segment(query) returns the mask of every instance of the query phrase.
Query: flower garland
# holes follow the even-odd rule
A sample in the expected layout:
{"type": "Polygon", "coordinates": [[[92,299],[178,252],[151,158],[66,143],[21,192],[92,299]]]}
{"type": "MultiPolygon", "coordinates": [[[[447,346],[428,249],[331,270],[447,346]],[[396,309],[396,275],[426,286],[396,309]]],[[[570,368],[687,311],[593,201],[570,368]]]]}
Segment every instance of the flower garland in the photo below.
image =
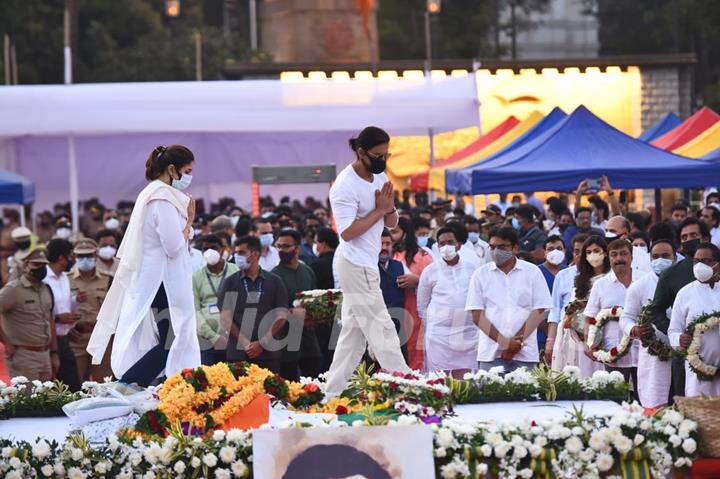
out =
{"type": "MultiPolygon", "coordinates": [[[[642,346],[646,348],[648,354],[657,357],[662,361],[667,361],[671,359],[674,353],[674,351],[672,347],[659,339],[653,328],[653,333],[650,337],[641,339],[642,346]]],[[[642,326],[647,324],[651,324],[651,315],[653,304],[652,300],[651,300],[641,308],[637,321],[637,326],[642,326]]]]}
{"type": "Polygon", "coordinates": [[[342,292],[338,289],[319,289],[313,290],[298,292],[292,306],[298,308],[303,308],[306,312],[306,321],[310,324],[332,323],[336,318],[338,309],[341,305],[342,299],[342,292]]]}
{"type": "Polygon", "coordinates": [[[598,314],[596,318],[587,318],[588,324],[588,332],[586,344],[590,349],[593,356],[596,360],[605,363],[613,363],[628,352],[631,341],[630,337],[623,334],[619,344],[613,347],[608,351],[604,350],[601,345],[603,338],[605,325],[610,321],[618,321],[623,311],[623,307],[615,306],[601,310],[598,314]]]}
{"type": "Polygon", "coordinates": [[[575,299],[568,304],[565,309],[565,315],[563,323],[563,327],[566,329],[572,329],[576,332],[580,339],[583,339],[584,331],[584,324],[582,320],[584,318],[583,313],[587,305],[587,299],[575,299]]]}
{"type": "Polygon", "coordinates": [[[720,312],[713,312],[696,317],[687,327],[685,334],[689,335],[692,339],[687,351],[686,359],[690,367],[700,380],[710,381],[718,378],[718,365],[712,365],[705,362],[700,353],[700,349],[704,333],[711,329],[717,329],[720,325],[720,312]]]}
{"type": "MultiPolygon", "coordinates": [[[[647,467],[653,477],[667,477],[673,468],[677,471],[691,466],[698,449],[697,424],[670,408],[652,416],[644,416],[642,408],[636,404],[624,404],[622,409],[611,417],[586,415],[579,411],[563,416],[518,424],[496,424],[448,418],[430,426],[433,432],[433,454],[437,478],[454,479],[490,474],[499,477],[554,477],[558,479],[596,478],[622,474],[628,466],[647,467]]],[[[62,444],[42,439],[32,442],[0,439],[0,476],[10,479],[30,477],[107,478],[164,477],[253,478],[252,432],[234,429],[227,432],[215,431],[205,440],[174,430],[165,438],[133,438],[126,435],[110,436],[104,445],[94,448],[80,435],[72,435],[62,444]]],[[[394,419],[386,418],[382,424],[392,427],[420,424],[416,416],[403,415],[394,419]]],[[[278,428],[307,427],[301,423],[288,422],[278,428]]],[[[359,420],[351,426],[367,427],[370,420],[359,420]]]]}
{"type": "Polygon", "coordinates": [[[254,364],[241,362],[237,363],[219,363],[212,366],[203,366],[193,369],[186,369],[168,378],[159,390],[158,395],[160,402],[157,408],[142,415],[134,430],[142,434],[167,437],[173,424],[180,424],[184,430],[197,435],[206,434],[214,428],[223,424],[240,410],[261,394],[269,394],[276,400],[287,401],[298,407],[308,406],[319,403],[324,397],[318,385],[313,383],[303,384],[287,382],[281,377],[254,364]]]}

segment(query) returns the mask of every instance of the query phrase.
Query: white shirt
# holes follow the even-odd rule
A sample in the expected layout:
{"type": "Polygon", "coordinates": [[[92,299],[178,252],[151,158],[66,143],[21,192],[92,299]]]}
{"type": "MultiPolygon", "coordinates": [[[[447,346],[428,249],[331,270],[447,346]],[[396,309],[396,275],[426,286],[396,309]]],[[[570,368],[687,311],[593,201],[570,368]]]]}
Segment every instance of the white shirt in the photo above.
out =
{"type": "Polygon", "coordinates": [[[428,371],[463,369],[475,369],[477,365],[478,329],[473,322],[470,314],[465,311],[465,303],[471,278],[476,268],[476,264],[465,261],[462,257],[454,267],[443,260],[435,261],[423,270],[417,290],[417,308],[419,316],[425,326],[426,366],[428,371]]]}
{"type": "Polygon", "coordinates": [[[378,255],[381,248],[381,236],[384,226],[384,220],[382,217],[365,232],[346,242],[342,237],[342,233],[356,220],[366,216],[375,209],[375,192],[380,190],[387,181],[387,176],[383,173],[373,176],[372,184],[357,175],[351,163],[339,173],[335,182],[330,190],[330,200],[338,231],[340,243],[336,253],[342,254],[345,259],[358,266],[377,269],[378,255]]]}
{"type": "Polygon", "coordinates": [[[710,230],[711,236],[711,242],[717,246],[720,247],[720,227],[715,227],[710,230]]]}
{"type": "MultiPolygon", "coordinates": [[[[622,307],[625,303],[627,289],[623,283],[619,281],[615,273],[612,270],[594,283],[591,290],[586,308],[584,312],[585,316],[596,318],[598,314],[601,310],[618,306],[622,307]]],[[[619,344],[622,337],[622,333],[619,322],[609,320],[604,329],[603,348],[609,349],[619,344]]],[[[637,364],[637,352],[633,341],[629,347],[630,349],[626,355],[611,364],[612,367],[632,367],[637,364]]],[[[637,277],[636,273],[632,271],[632,283],[637,277]]]]}
{"type": "MultiPolygon", "coordinates": [[[[700,315],[720,310],[720,284],[715,284],[712,289],[708,284],[693,281],[678,292],[673,306],[668,333],[671,347],[680,348],[680,337],[685,331],[688,325],[700,315]]],[[[720,396],[720,377],[709,381],[700,380],[686,362],[685,367],[686,372],[685,391],[685,396],[697,396],[701,395],[720,396]]],[[[707,364],[720,364],[720,332],[715,328],[704,333],[700,348],[700,355],[707,364]]]]}
{"type": "Polygon", "coordinates": [[[574,281],[577,274],[577,268],[574,264],[560,271],[559,271],[554,280],[552,294],[552,308],[549,313],[548,318],[548,322],[555,323],[560,323],[563,317],[565,308],[573,298],[574,288],[574,281]]]}
{"type": "Polygon", "coordinates": [[[262,252],[260,256],[259,264],[262,269],[266,271],[270,271],[274,268],[280,263],[279,252],[275,247],[271,245],[268,249],[267,253],[263,255],[262,252]]]}
{"type": "Polygon", "coordinates": [[[190,248],[190,256],[192,272],[194,273],[198,271],[204,267],[206,263],[200,250],[196,248],[190,248]]]}
{"type": "Polygon", "coordinates": [[[640,247],[633,247],[633,257],[631,266],[633,270],[634,275],[638,278],[646,274],[653,273],[651,265],[651,258],[649,253],[646,248],[640,247]]]}
{"type": "MultiPolygon", "coordinates": [[[[552,304],[549,290],[541,271],[533,264],[517,259],[515,266],[507,275],[492,262],[486,264],[476,270],[471,279],[465,308],[466,311],[483,310],[488,321],[505,337],[512,337],[517,333],[534,310],[551,308],[552,304]]],[[[480,330],[478,346],[478,361],[484,362],[493,361],[498,357],[498,344],[480,330]]],[[[537,341],[529,340],[535,336],[531,335],[524,343],[523,348],[515,355],[514,360],[528,362],[538,362],[539,358],[537,341]]]]}
{"type": "MultiPolygon", "coordinates": [[[[654,273],[650,273],[633,282],[627,290],[622,314],[619,321],[621,329],[625,335],[630,336],[632,330],[637,324],[638,317],[643,306],[653,299],[658,281],[658,276],[654,273]]],[[[656,334],[663,334],[656,330],[656,334]]]]}
{"type": "Polygon", "coordinates": [[[490,251],[489,244],[482,239],[478,239],[477,243],[473,243],[469,240],[462,246],[467,248],[475,253],[480,262],[480,264],[484,264],[491,261],[490,258],[490,251]]]}
{"type": "MultiPolygon", "coordinates": [[[[73,306],[73,301],[68,278],[66,272],[62,272],[57,276],[48,264],[47,269],[47,274],[43,282],[51,288],[54,298],[54,302],[53,315],[57,317],[58,315],[72,312],[73,306]]],[[[66,336],[73,328],[75,324],[64,324],[56,323],[56,332],[58,336],[66,336]]]]}

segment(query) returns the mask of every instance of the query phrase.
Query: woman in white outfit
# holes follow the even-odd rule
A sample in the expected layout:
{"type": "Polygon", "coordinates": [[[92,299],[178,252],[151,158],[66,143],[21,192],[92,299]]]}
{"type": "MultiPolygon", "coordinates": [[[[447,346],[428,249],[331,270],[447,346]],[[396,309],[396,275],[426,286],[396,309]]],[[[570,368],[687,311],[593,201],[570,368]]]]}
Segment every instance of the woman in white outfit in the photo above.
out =
{"type": "MultiPolygon", "coordinates": [[[[696,250],[694,258],[695,265],[693,270],[696,280],[682,288],[677,294],[673,307],[668,333],[671,346],[680,350],[687,350],[693,338],[684,333],[689,324],[701,315],[720,311],[720,249],[711,243],[701,243],[696,250]]],[[[700,380],[686,362],[685,396],[720,396],[720,375],[716,374],[712,380],[700,380]]],[[[705,363],[716,366],[720,364],[720,331],[716,328],[707,330],[703,335],[700,350],[700,355],[705,363]]]]}
{"type": "Polygon", "coordinates": [[[174,145],[167,147],[157,147],[147,159],[145,177],[150,182],[138,196],[122,243],[118,252],[120,262],[114,280],[98,315],[98,321],[87,349],[93,358],[93,365],[100,362],[110,339],[114,335],[111,359],[112,372],[124,382],[146,386],[164,372],[167,377],[185,368],[193,368],[201,365],[192,288],[192,271],[188,242],[191,236],[195,210],[194,200],[181,191],[189,186],[194,163],[193,153],[184,146],[174,145]],[[167,295],[167,310],[153,312],[150,308],[162,284],[167,295]],[[171,323],[173,339],[170,346],[166,341],[171,323]]]}
{"type": "MultiPolygon", "coordinates": [[[[581,255],[578,261],[578,273],[575,278],[575,283],[571,302],[577,298],[587,299],[595,282],[610,271],[610,264],[607,252],[607,242],[601,236],[593,235],[588,238],[583,245],[581,255]]],[[[571,338],[575,341],[575,346],[578,352],[577,356],[581,379],[591,377],[595,371],[604,370],[604,364],[591,360],[584,352],[587,348],[583,339],[580,338],[574,329],[569,329],[571,338]]],[[[585,316],[580,313],[583,324],[583,329],[586,329],[585,316]]]]}
{"type": "MultiPolygon", "coordinates": [[[[642,277],[631,284],[627,291],[622,314],[619,321],[620,327],[625,334],[637,340],[654,335],[659,340],[669,345],[668,339],[666,335],[649,324],[638,326],[637,321],[642,308],[654,298],[660,274],[666,269],[674,264],[676,260],[676,253],[674,245],[668,240],[659,240],[652,244],[651,253],[651,265],[653,272],[642,277]]],[[[663,360],[649,353],[645,347],[640,347],[638,357],[637,387],[639,399],[643,407],[650,408],[662,407],[668,403],[668,395],[671,383],[671,360],[663,360]]]]}

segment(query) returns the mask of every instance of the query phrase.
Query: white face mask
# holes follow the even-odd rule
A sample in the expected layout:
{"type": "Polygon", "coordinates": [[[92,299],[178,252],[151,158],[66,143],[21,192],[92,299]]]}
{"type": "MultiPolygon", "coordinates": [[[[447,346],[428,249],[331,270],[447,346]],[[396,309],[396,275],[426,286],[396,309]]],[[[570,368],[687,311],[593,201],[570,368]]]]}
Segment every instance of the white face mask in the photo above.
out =
{"type": "Polygon", "coordinates": [[[115,248],[112,246],[104,246],[98,249],[98,256],[102,259],[108,261],[114,258],[117,252],[115,248]]]}
{"type": "Polygon", "coordinates": [[[439,248],[440,254],[443,259],[447,261],[452,261],[457,257],[458,253],[454,245],[446,245],[439,248]]]}
{"type": "Polygon", "coordinates": [[[319,254],[317,243],[314,243],[312,246],[312,250],[314,255],[319,257],[320,253],[319,254]]]}
{"type": "Polygon", "coordinates": [[[704,283],[710,281],[715,274],[713,268],[703,263],[696,263],[693,268],[693,272],[695,277],[699,282],[704,283]]]}
{"type": "Polygon", "coordinates": [[[595,252],[590,254],[586,257],[589,264],[594,268],[598,267],[603,264],[605,258],[605,254],[603,253],[599,253],[595,252]]]}
{"type": "Polygon", "coordinates": [[[237,216],[235,215],[230,217],[233,227],[233,228],[236,227],[238,222],[239,222],[240,216],[237,216]]]}
{"type": "Polygon", "coordinates": [[[181,178],[178,180],[173,178],[172,183],[173,187],[179,190],[184,190],[189,187],[192,181],[192,176],[187,174],[181,174],[181,178]]]}
{"type": "Polygon", "coordinates": [[[72,233],[72,229],[67,227],[61,227],[56,230],[56,234],[57,238],[62,239],[66,239],[66,240],[71,237],[72,233]]]}
{"type": "Polygon", "coordinates": [[[116,218],[109,218],[105,223],[105,227],[110,230],[114,230],[118,229],[120,224],[118,219],[116,218]]]}
{"type": "Polygon", "coordinates": [[[555,265],[560,265],[565,259],[565,255],[563,251],[555,249],[546,253],[546,258],[549,263],[555,265]]]}
{"type": "Polygon", "coordinates": [[[226,250],[224,250],[222,254],[222,259],[227,261],[230,256],[229,252],[226,250]]]}
{"type": "Polygon", "coordinates": [[[219,262],[221,258],[220,253],[213,249],[208,249],[203,253],[203,257],[206,263],[211,266],[215,265],[219,262]]]}

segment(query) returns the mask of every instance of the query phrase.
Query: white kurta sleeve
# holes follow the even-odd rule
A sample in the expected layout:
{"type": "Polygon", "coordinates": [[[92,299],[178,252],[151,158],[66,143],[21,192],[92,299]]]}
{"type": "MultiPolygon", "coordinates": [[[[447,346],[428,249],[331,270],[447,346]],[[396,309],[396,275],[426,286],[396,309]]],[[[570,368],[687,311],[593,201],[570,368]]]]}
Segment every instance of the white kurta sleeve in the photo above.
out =
{"type": "Polygon", "coordinates": [[[686,329],[687,317],[689,313],[688,303],[686,299],[686,293],[690,290],[681,290],[677,295],[672,308],[671,319],[668,329],[668,337],[670,344],[673,348],[680,348],[680,337],[686,329]]]}
{"type": "Polygon", "coordinates": [[[176,208],[170,202],[162,200],[156,200],[149,204],[153,224],[159,236],[162,247],[168,257],[173,258],[177,257],[183,250],[187,251],[187,243],[182,233],[185,226],[176,208]]]}
{"type": "Polygon", "coordinates": [[[623,312],[620,317],[619,324],[621,329],[625,335],[630,336],[633,327],[637,325],[637,319],[643,304],[643,291],[645,289],[638,286],[645,286],[641,283],[636,283],[631,285],[626,294],[625,303],[623,306],[623,312]]]}
{"type": "Polygon", "coordinates": [[[421,274],[416,295],[417,307],[418,314],[423,323],[427,323],[427,310],[431,299],[432,291],[435,282],[434,279],[434,273],[435,269],[432,265],[425,268],[421,274]]]}
{"type": "Polygon", "coordinates": [[[601,307],[600,287],[601,281],[596,281],[592,288],[588,298],[588,302],[584,311],[584,315],[590,317],[595,318],[602,308],[601,307]]]}
{"type": "Polygon", "coordinates": [[[559,323],[561,320],[563,312],[563,294],[564,284],[558,282],[557,276],[553,288],[551,295],[552,306],[549,313],[548,318],[548,323],[559,323]]]}

